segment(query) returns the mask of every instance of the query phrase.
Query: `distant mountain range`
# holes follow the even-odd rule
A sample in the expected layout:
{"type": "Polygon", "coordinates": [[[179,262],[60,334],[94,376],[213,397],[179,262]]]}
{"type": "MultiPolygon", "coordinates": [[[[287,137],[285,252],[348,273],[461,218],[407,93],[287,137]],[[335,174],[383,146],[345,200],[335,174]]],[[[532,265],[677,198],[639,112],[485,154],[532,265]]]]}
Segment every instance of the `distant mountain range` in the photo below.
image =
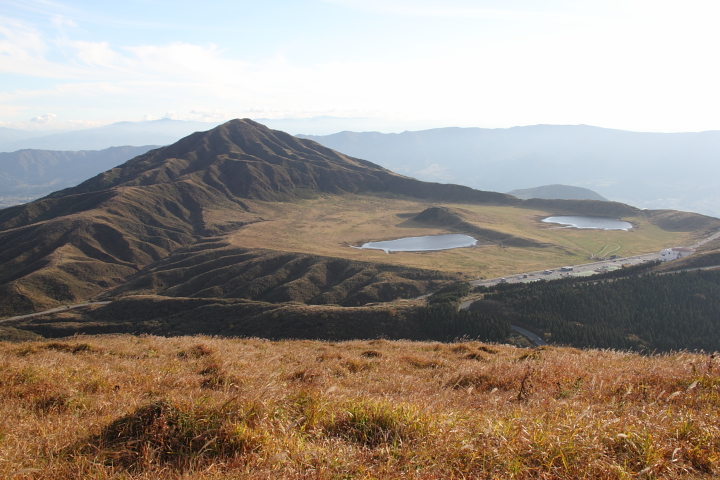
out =
{"type": "Polygon", "coordinates": [[[74,186],[89,178],[157,147],[152,145],[138,147],[128,146],[108,148],[103,150],[55,151],[27,149],[9,153],[0,153],[0,207],[22,203],[48,194],[54,191],[74,186]]]}
{"type": "Polygon", "coordinates": [[[399,129],[399,124],[394,121],[363,117],[348,117],[319,116],[307,118],[284,118],[280,119],[262,118],[252,119],[272,129],[281,130],[294,135],[298,134],[315,135],[328,135],[343,131],[376,131],[391,132],[411,129],[416,130],[429,128],[436,126],[426,121],[401,122],[404,128],[399,129]]]}
{"type": "MultiPolygon", "coordinates": [[[[574,126],[538,125],[505,129],[445,128],[389,134],[374,132],[359,133],[347,131],[330,135],[298,135],[354,157],[367,159],[393,171],[426,181],[459,184],[486,191],[510,191],[524,198],[529,193],[519,192],[545,184],[560,184],[593,190],[601,198],[624,202],[643,208],[667,208],[696,212],[720,217],[720,132],[682,133],[637,133],[582,125],[574,126]]],[[[88,151],[126,145],[161,145],[170,144],[195,131],[207,131],[215,124],[164,119],[144,122],[121,122],[97,128],[67,132],[37,132],[0,128],[0,151],[14,152],[20,149],[46,150],[41,154],[22,153],[15,161],[0,156],[0,202],[0,206],[23,202],[43,195],[56,188],[66,187],[128,159],[118,151],[97,156],[88,151]],[[50,157],[63,159],[54,161],[63,166],[51,172],[47,170],[50,157]],[[6,171],[13,162],[23,162],[22,171],[6,171]],[[73,156],[66,151],[81,151],[86,153],[73,156]],[[74,159],[81,160],[78,167],[72,167],[74,159]]],[[[265,119],[272,128],[309,132],[326,131],[343,127],[370,128],[369,118],[339,119],[332,117],[316,117],[309,119],[265,119]]],[[[533,192],[537,198],[568,198],[565,193],[533,192]]]]}
{"type": "Polygon", "coordinates": [[[31,131],[16,129],[5,127],[0,127],[0,149],[4,144],[18,142],[29,139],[39,137],[51,135],[60,132],[53,130],[31,131]]]}
{"type": "Polygon", "coordinates": [[[588,126],[537,125],[504,129],[463,128],[443,128],[394,134],[345,132],[323,136],[299,135],[351,156],[367,159],[394,171],[423,180],[462,184],[478,189],[496,191],[511,191],[546,184],[563,184],[590,188],[606,198],[646,208],[670,208],[720,216],[720,131],[693,133],[640,133],[588,126]]]}
{"type": "Polygon", "coordinates": [[[513,190],[507,193],[521,199],[539,198],[544,199],[567,199],[590,200],[608,201],[608,200],[592,190],[586,188],[555,184],[526,189],[513,190]]]}
{"type": "MultiPolygon", "coordinates": [[[[391,215],[384,221],[396,229],[437,229],[466,231],[483,240],[517,248],[552,248],[541,237],[531,238],[507,232],[495,219],[468,211],[432,207],[439,202],[471,205],[528,207],[533,210],[614,216],[640,216],[638,209],[617,203],[586,200],[520,200],[507,194],[475,190],[465,186],[425,182],[397,174],[368,161],[349,157],[309,140],[301,139],[246,119],[230,121],[207,132],[196,132],[169,146],[151,150],[69,189],[60,190],[32,203],[0,209],[0,314],[35,311],[59,304],[84,300],[110,289],[122,294],[137,292],[170,296],[233,298],[278,302],[291,301],[353,305],[422,294],[431,282],[447,280],[446,273],[347,259],[358,251],[330,242],[340,257],[323,256],[295,250],[290,243],[280,241],[278,250],[270,250],[271,240],[258,240],[263,248],[249,246],[243,238],[231,239],[247,231],[262,234],[264,228],[282,228],[282,212],[295,210],[288,218],[303,218],[306,199],[356,197],[351,209],[343,214],[345,219],[364,214],[368,200],[359,197],[402,201],[410,216],[391,215]]],[[[643,222],[679,224],[670,217],[674,212],[642,212],[643,222]]],[[[40,172],[42,165],[59,165],[57,157],[44,163],[35,157],[18,170],[40,172]]],[[[711,218],[688,214],[681,218],[701,225],[694,230],[716,228],[711,218]]],[[[332,222],[346,223],[339,217],[332,222]]]]}
{"type": "Polygon", "coordinates": [[[196,131],[207,131],[218,124],[214,123],[162,119],[153,121],[131,122],[121,122],[95,128],[54,133],[32,132],[21,130],[5,128],[0,129],[0,152],[12,152],[22,149],[56,150],[65,151],[88,150],[102,150],[110,147],[132,145],[165,145],[170,144],[196,131]]]}
{"type": "MultiPolygon", "coordinates": [[[[565,229],[549,228],[539,220],[549,213],[586,214],[630,218],[639,226],[631,241],[657,246],[659,238],[704,238],[720,229],[720,220],[696,214],[667,211],[645,211],[612,201],[520,199],[507,194],[476,190],[466,186],[425,182],[395,173],[369,161],[350,157],[311,141],[268,128],[249,119],[237,119],[205,132],[196,132],[168,146],[154,149],[71,187],[32,202],[0,210],[0,316],[12,316],[100,298],[114,299],[110,304],[89,306],[77,317],[67,309],[19,321],[30,332],[59,337],[82,333],[146,333],[170,335],[193,333],[216,335],[344,339],[384,336],[423,338],[425,330],[450,338],[460,337],[446,329],[447,312],[429,321],[424,307],[394,301],[420,297],[456,280],[475,278],[496,261],[502,269],[528,271],[523,262],[562,264],[591,253],[575,239],[565,239],[565,229]],[[430,252],[393,255],[349,247],[370,238],[432,235],[451,232],[472,234],[480,244],[460,252],[430,252]]],[[[600,240],[589,242],[595,252],[608,241],[604,232],[600,240]]],[[[26,164],[39,173],[41,160],[26,164]]]]}

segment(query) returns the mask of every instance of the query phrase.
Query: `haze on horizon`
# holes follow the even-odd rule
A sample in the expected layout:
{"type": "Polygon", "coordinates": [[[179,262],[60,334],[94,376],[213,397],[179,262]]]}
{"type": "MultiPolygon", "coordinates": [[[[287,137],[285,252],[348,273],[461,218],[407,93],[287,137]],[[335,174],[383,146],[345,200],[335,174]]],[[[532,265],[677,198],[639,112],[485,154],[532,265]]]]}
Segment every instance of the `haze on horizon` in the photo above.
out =
{"type": "Polygon", "coordinates": [[[691,0],[680,4],[663,0],[518,1],[478,0],[319,0],[219,1],[209,2],[133,0],[101,3],[84,0],[2,0],[0,12],[0,127],[55,130],[92,127],[120,121],[165,118],[218,122],[237,117],[292,119],[324,116],[362,118],[386,132],[448,126],[505,127],[538,124],[586,124],[627,130],[666,132],[720,130],[719,66],[713,61],[720,34],[716,27],[720,5],[713,1],[691,0]]]}

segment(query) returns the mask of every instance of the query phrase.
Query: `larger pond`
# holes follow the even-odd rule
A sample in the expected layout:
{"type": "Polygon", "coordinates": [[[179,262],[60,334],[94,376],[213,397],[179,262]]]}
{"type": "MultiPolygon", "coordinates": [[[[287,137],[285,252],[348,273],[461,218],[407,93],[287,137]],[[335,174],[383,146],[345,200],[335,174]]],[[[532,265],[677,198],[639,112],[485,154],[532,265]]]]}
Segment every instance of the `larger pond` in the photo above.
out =
{"type": "Polygon", "coordinates": [[[564,225],[568,228],[573,227],[581,229],[623,230],[628,230],[632,228],[632,224],[628,222],[620,220],[604,217],[580,216],[554,216],[543,219],[542,222],[564,225]]]}
{"type": "Polygon", "coordinates": [[[383,250],[387,253],[394,252],[409,252],[432,251],[451,249],[472,246],[477,244],[477,240],[471,236],[459,234],[446,234],[440,235],[402,238],[394,240],[364,243],[361,247],[353,247],[363,249],[378,249],[383,250]]]}

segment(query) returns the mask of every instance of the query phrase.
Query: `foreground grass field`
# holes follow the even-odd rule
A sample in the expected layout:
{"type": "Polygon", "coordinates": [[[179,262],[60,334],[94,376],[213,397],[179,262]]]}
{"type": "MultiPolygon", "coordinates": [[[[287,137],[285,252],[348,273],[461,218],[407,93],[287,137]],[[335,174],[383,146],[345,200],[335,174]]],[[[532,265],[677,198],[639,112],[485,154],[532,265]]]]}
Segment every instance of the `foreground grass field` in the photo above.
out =
{"type": "Polygon", "coordinates": [[[689,245],[706,236],[704,228],[685,230],[658,227],[640,211],[637,216],[622,218],[636,226],[632,231],[610,231],[565,229],[539,221],[558,212],[518,207],[463,204],[442,204],[459,212],[470,225],[542,243],[546,247],[500,248],[494,244],[439,252],[395,253],[390,255],[378,250],[359,250],[348,247],[370,241],[386,240],[404,237],[443,234],[450,231],[440,226],[425,225],[412,221],[411,216],[437,204],[392,197],[367,195],[328,195],[290,203],[248,202],[253,212],[266,220],[246,226],[229,236],[230,241],[237,246],[249,248],[264,248],[387,263],[446,272],[460,272],[470,278],[481,276],[487,278],[585,262],[605,248],[620,256],[628,256],[658,251],[669,246],[689,245]]]}
{"type": "Polygon", "coordinates": [[[720,467],[720,366],[715,356],[685,353],[647,357],[618,352],[559,348],[525,349],[471,342],[451,344],[374,341],[342,342],[235,340],[194,337],[163,338],[154,337],[108,336],[74,338],[58,342],[0,343],[0,477],[20,479],[93,478],[151,479],[298,478],[330,479],[351,478],[489,478],[542,479],[716,478],[720,467]]]}

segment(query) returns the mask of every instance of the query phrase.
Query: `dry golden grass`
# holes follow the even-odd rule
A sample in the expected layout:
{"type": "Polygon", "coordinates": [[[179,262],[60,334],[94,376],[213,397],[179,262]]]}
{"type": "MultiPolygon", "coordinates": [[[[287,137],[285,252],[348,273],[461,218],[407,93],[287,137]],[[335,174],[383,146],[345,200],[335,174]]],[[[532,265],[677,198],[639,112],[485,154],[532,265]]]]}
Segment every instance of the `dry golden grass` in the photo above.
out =
{"type": "Polygon", "coordinates": [[[194,337],[177,338],[110,336],[18,344],[0,343],[0,477],[20,479],[95,478],[105,479],[346,478],[489,478],[544,479],[715,478],[720,470],[720,366],[714,357],[687,353],[650,357],[624,353],[546,347],[530,351],[502,345],[362,341],[346,342],[235,340],[194,337]]]}

